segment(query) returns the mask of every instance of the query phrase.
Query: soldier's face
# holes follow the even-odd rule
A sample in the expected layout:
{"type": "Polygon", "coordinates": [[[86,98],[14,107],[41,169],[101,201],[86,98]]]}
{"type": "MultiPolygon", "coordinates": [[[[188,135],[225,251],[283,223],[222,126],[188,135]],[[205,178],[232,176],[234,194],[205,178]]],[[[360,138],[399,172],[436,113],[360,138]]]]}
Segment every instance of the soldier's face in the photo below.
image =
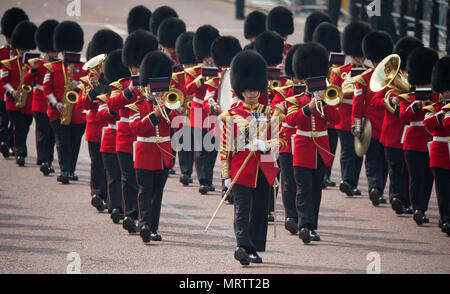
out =
{"type": "Polygon", "coordinates": [[[256,104],[258,101],[260,95],[260,91],[254,90],[246,90],[243,92],[243,96],[244,98],[246,103],[249,104],[256,104]]]}
{"type": "Polygon", "coordinates": [[[140,71],[140,67],[132,66],[131,65],[129,69],[131,74],[134,75],[139,75],[140,71]]]}

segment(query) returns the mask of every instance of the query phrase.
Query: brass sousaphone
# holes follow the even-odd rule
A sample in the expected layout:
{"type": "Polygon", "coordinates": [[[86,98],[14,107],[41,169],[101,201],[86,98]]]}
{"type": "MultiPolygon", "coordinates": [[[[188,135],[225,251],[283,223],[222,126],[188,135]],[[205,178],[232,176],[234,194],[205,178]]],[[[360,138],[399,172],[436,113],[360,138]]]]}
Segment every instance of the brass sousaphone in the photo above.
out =
{"type": "Polygon", "coordinates": [[[374,71],[370,83],[370,88],[373,93],[377,92],[382,90],[386,88],[391,88],[386,94],[384,99],[385,105],[387,110],[394,114],[397,111],[398,105],[391,105],[390,100],[391,94],[401,95],[410,92],[411,86],[408,82],[407,78],[403,74],[401,70],[400,71],[401,60],[400,56],[396,54],[392,54],[383,59],[378,65],[374,71]]]}

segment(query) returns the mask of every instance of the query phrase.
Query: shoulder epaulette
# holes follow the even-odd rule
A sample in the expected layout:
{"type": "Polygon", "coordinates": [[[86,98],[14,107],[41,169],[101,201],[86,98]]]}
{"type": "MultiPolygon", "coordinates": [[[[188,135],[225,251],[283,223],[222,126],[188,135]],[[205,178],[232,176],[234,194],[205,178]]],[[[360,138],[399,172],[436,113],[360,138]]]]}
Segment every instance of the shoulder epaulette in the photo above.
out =
{"type": "Polygon", "coordinates": [[[135,104],[139,101],[136,102],[131,104],[125,105],[126,108],[128,108],[133,111],[138,113],[140,112],[138,106],[135,104]]]}
{"type": "Polygon", "coordinates": [[[179,71],[181,72],[172,73],[172,80],[176,81],[174,82],[177,83],[178,83],[178,76],[185,73],[184,71],[179,71]]]}
{"type": "Polygon", "coordinates": [[[360,84],[364,86],[368,86],[367,85],[362,75],[359,75],[354,77],[355,82],[360,84]]]}
{"type": "Polygon", "coordinates": [[[218,88],[218,87],[215,81],[217,80],[215,79],[219,79],[219,77],[215,77],[211,79],[210,79],[204,83],[204,84],[212,87],[216,89],[218,88]]]}
{"type": "Polygon", "coordinates": [[[88,76],[84,76],[80,78],[80,81],[87,85],[89,84],[89,77],[88,76]]]}
{"type": "Polygon", "coordinates": [[[113,82],[108,85],[112,87],[113,87],[119,90],[120,91],[122,91],[122,86],[120,82],[123,79],[119,79],[118,81],[113,82]]]}
{"type": "Polygon", "coordinates": [[[53,64],[57,62],[58,62],[60,61],[55,61],[53,62],[45,63],[44,66],[45,67],[51,72],[52,72],[54,71],[52,65],[53,64]]]}
{"type": "Polygon", "coordinates": [[[185,72],[190,75],[194,78],[196,78],[197,77],[197,73],[196,75],[195,69],[199,68],[200,67],[202,66],[200,65],[190,68],[186,69],[185,68],[185,72]]]}
{"type": "Polygon", "coordinates": [[[292,87],[294,84],[293,80],[289,79],[286,79],[285,87],[292,87]]]}
{"type": "Polygon", "coordinates": [[[296,98],[303,94],[302,92],[301,94],[293,96],[286,98],[286,101],[290,103],[298,106],[298,102],[296,98]]]}
{"type": "Polygon", "coordinates": [[[107,101],[108,99],[106,94],[100,94],[102,95],[98,95],[97,98],[99,100],[105,103],[107,103],[107,101]]]}
{"type": "Polygon", "coordinates": [[[1,61],[2,65],[6,67],[10,70],[11,70],[11,62],[12,62],[18,58],[16,55],[15,57],[14,57],[10,59],[3,60],[1,61]]]}
{"type": "Polygon", "coordinates": [[[290,86],[285,86],[283,87],[279,87],[273,88],[273,91],[275,91],[280,94],[283,98],[287,98],[286,97],[284,90],[286,88],[292,87],[290,86]]]}
{"type": "Polygon", "coordinates": [[[411,94],[414,94],[414,92],[410,92],[408,93],[404,93],[399,95],[399,97],[409,102],[411,102],[411,98],[410,97],[411,94]]]}

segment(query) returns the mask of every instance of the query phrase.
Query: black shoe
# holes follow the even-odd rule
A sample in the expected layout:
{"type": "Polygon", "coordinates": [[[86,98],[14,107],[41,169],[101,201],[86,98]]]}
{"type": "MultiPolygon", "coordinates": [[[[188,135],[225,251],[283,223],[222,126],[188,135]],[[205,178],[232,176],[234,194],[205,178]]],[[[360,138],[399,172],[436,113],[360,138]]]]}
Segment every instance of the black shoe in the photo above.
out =
{"type": "Polygon", "coordinates": [[[335,182],[328,177],[324,177],[324,181],[323,182],[325,187],[334,187],[336,186],[336,182],[335,182]]]}
{"type": "Polygon", "coordinates": [[[425,215],[423,211],[419,210],[416,210],[413,215],[413,218],[414,220],[419,226],[423,224],[424,223],[424,219],[425,215]]]}
{"type": "Polygon", "coordinates": [[[191,176],[189,176],[189,182],[190,184],[193,183],[193,180],[191,176]]]}
{"type": "Polygon", "coordinates": [[[268,220],[268,222],[274,222],[274,217],[272,213],[270,211],[267,218],[268,220]]]}
{"type": "Polygon", "coordinates": [[[384,196],[380,196],[379,199],[379,203],[382,204],[387,204],[387,200],[384,196]]]}
{"type": "Polygon", "coordinates": [[[380,193],[378,189],[376,188],[371,188],[369,193],[369,197],[371,201],[374,206],[378,206],[380,204],[379,200],[380,196],[380,193]]]}
{"type": "Polygon", "coordinates": [[[442,225],[442,232],[448,234],[446,235],[450,236],[450,223],[445,223],[443,224],[442,225]]]}
{"type": "Polygon", "coordinates": [[[409,207],[403,207],[403,214],[413,215],[411,214],[413,214],[413,210],[409,207]]]}
{"type": "Polygon", "coordinates": [[[245,249],[241,247],[238,247],[235,249],[234,258],[239,261],[241,265],[249,265],[250,263],[250,259],[248,254],[245,249]]]}
{"type": "Polygon", "coordinates": [[[199,192],[203,195],[207,194],[207,193],[209,190],[208,186],[204,185],[201,185],[199,189],[199,192]]]}
{"type": "Polygon", "coordinates": [[[48,176],[50,173],[50,168],[48,164],[49,163],[43,162],[40,168],[40,170],[43,174],[44,176],[48,176]]]}
{"type": "Polygon", "coordinates": [[[8,145],[4,142],[1,142],[0,145],[0,151],[5,159],[8,158],[9,158],[10,154],[9,153],[9,149],[8,145]]]}
{"type": "Polygon", "coordinates": [[[399,215],[403,214],[403,208],[404,208],[402,203],[400,199],[394,197],[391,201],[391,206],[395,213],[399,215]]]}
{"type": "Polygon", "coordinates": [[[351,185],[346,182],[342,181],[339,188],[341,192],[346,194],[348,196],[353,196],[352,189],[351,185]]]}
{"type": "Polygon", "coordinates": [[[150,236],[152,241],[162,241],[162,239],[161,235],[160,235],[156,232],[151,232],[151,235],[150,236]]]}
{"type": "Polygon", "coordinates": [[[36,165],[40,166],[45,162],[41,160],[37,160],[36,163],[36,165]]]}
{"type": "Polygon", "coordinates": [[[71,173],[70,175],[69,173],[69,179],[72,181],[78,181],[78,177],[75,173],[71,173]]]}
{"type": "MultiPolygon", "coordinates": [[[[231,192],[230,192],[227,197],[227,200],[229,204],[233,204],[234,202],[233,196],[231,192]]],[[[223,187],[222,189],[221,198],[223,198],[227,192],[228,188],[227,187],[223,187]]]]}
{"type": "Polygon", "coordinates": [[[151,233],[149,228],[148,225],[144,225],[141,227],[140,234],[141,238],[144,243],[149,243],[151,239],[151,233]]]}
{"type": "Polygon", "coordinates": [[[256,253],[253,253],[249,254],[249,259],[251,263],[261,263],[263,262],[261,257],[255,252],[256,253]]]}
{"type": "Polygon", "coordinates": [[[13,149],[11,148],[9,148],[9,156],[15,156],[15,153],[13,149]]]}
{"type": "Polygon", "coordinates": [[[57,177],[57,181],[62,183],[63,184],[69,184],[69,176],[66,174],[63,173],[61,174],[57,177]]]}
{"type": "Polygon", "coordinates": [[[206,186],[208,187],[208,191],[214,192],[215,191],[215,187],[212,183],[211,185],[206,186]]]}
{"type": "Polygon", "coordinates": [[[313,230],[310,231],[311,241],[315,241],[317,242],[321,240],[319,235],[313,230]]]}
{"type": "Polygon", "coordinates": [[[180,177],[180,181],[184,186],[188,186],[189,184],[189,177],[190,179],[189,175],[183,174],[180,177]]]}
{"type": "Polygon", "coordinates": [[[128,231],[128,233],[132,234],[137,232],[137,221],[132,219],[133,218],[125,217],[122,224],[124,229],[128,231]]]}
{"type": "Polygon", "coordinates": [[[173,168],[169,168],[169,172],[168,170],[169,175],[175,175],[176,173],[174,169],[173,168]]]}
{"type": "Polygon", "coordinates": [[[352,190],[352,194],[356,196],[360,196],[361,195],[361,191],[357,188],[355,188],[352,190]]]}
{"type": "Polygon", "coordinates": [[[294,235],[298,233],[298,228],[297,224],[294,220],[293,218],[286,218],[285,223],[285,229],[289,231],[292,235],[294,235]]]}
{"type": "Polygon", "coordinates": [[[98,195],[94,194],[91,199],[91,205],[95,207],[98,211],[103,211],[104,209],[104,202],[102,198],[98,195]]]}
{"type": "Polygon", "coordinates": [[[428,217],[425,215],[424,215],[423,219],[423,223],[429,223],[430,222],[428,217]]]}
{"type": "Polygon", "coordinates": [[[50,173],[55,173],[55,170],[52,164],[53,163],[49,163],[49,169],[50,173]]]}
{"type": "Polygon", "coordinates": [[[23,167],[25,164],[25,158],[21,156],[18,156],[16,159],[16,163],[21,167],[23,167]]]}
{"type": "Polygon", "coordinates": [[[120,221],[120,213],[119,209],[113,209],[110,216],[114,224],[118,224],[120,221]]]}
{"type": "Polygon", "coordinates": [[[311,237],[310,230],[306,228],[302,228],[299,233],[299,238],[304,242],[302,243],[307,244],[311,242],[311,237]]]}

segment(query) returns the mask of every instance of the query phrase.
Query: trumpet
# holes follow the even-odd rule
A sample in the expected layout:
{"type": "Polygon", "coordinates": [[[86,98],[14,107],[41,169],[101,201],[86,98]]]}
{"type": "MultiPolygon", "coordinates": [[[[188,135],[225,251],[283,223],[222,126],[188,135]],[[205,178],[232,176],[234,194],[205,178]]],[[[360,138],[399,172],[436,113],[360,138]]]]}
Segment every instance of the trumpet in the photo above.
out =
{"type": "Polygon", "coordinates": [[[168,124],[170,124],[170,120],[168,115],[165,109],[166,108],[173,110],[173,109],[177,109],[183,105],[184,101],[184,97],[183,93],[179,90],[175,88],[171,88],[169,91],[164,94],[162,98],[163,102],[161,104],[157,98],[156,100],[156,93],[151,93],[148,91],[148,87],[144,87],[146,88],[141,88],[141,92],[147,97],[149,98],[153,98],[156,102],[159,109],[163,118],[165,119],[168,124]]]}
{"type": "Polygon", "coordinates": [[[323,117],[325,116],[323,109],[323,104],[321,103],[325,103],[327,105],[333,106],[337,106],[342,103],[343,97],[344,97],[343,92],[343,90],[339,87],[335,85],[329,85],[325,91],[325,93],[322,101],[318,104],[316,100],[316,109],[319,114],[323,117]]]}

